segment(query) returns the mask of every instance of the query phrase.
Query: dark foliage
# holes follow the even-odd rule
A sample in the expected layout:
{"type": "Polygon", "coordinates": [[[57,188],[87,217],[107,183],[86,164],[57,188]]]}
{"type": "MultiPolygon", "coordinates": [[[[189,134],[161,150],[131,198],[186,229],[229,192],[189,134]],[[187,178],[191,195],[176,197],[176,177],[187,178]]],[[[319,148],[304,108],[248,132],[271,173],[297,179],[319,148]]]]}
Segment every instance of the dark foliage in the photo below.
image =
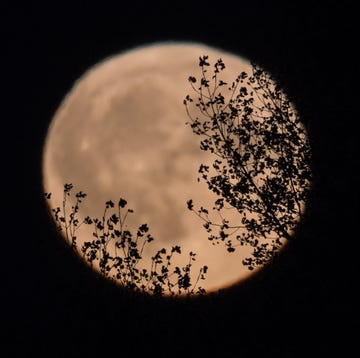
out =
{"type": "MultiPolygon", "coordinates": [[[[173,256],[181,254],[181,246],[175,245],[169,250],[163,248],[157,251],[151,258],[151,264],[149,268],[139,268],[143,258],[143,253],[145,246],[154,240],[147,224],[142,224],[133,232],[127,228],[126,222],[128,215],[134,213],[132,209],[127,208],[127,201],[121,197],[117,204],[110,200],[106,202],[104,212],[101,218],[92,218],[88,216],[80,221],[79,216],[80,205],[86,194],[81,191],[75,194],[75,204],[69,208],[69,199],[73,188],[73,184],[65,184],[62,207],[51,208],[57,227],[73,250],[81,255],[84,260],[93,267],[98,269],[101,275],[133,291],[157,296],[170,295],[168,296],[181,295],[205,294],[205,289],[197,285],[200,280],[204,280],[207,272],[207,266],[201,267],[194,283],[191,279],[191,273],[192,265],[195,260],[196,254],[192,252],[189,253],[188,263],[183,267],[173,266],[172,261],[173,256]],[[78,231],[82,225],[94,225],[93,238],[78,244],[78,231]]],[[[51,193],[45,193],[45,199],[51,199],[51,193]]]]}
{"type": "Polygon", "coordinates": [[[195,210],[192,200],[188,200],[188,208],[202,219],[210,240],[214,243],[224,242],[227,250],[232,253],[237,246],[248,245],[253,246],[252,255],[242,262],[251,270],[270,261],[279,250],[285,241],[292,238],[298,224],[303,218],[312,178],[311,169],[311,150],[305,129],[295,108],[272,77],[257,65],[252,64],[252,73],[241,72],[231,85],[220,79],[221,72],[225,70],[225,63],[219,58],[209,74],[210,63],[207,55],[199,58],[201,73],[200,79],[190,75],[188,80],[195,94],[194,97],[187,95],[184,101],[192,132],[200,137],[200,149],[212,153],[214,159],[211,166],[202,164],[199,168],[200,178],[205,181],[209,189],[218,196],[212,209],[220,215],[221,223],[210,218],[208,209],[202,208],[195,210]],[[232,224],[221,213],[227,209],[235,209],[238,214],[238,222],[232,224]],[[217,229],[217,234],[212,230],[217,229]]]}

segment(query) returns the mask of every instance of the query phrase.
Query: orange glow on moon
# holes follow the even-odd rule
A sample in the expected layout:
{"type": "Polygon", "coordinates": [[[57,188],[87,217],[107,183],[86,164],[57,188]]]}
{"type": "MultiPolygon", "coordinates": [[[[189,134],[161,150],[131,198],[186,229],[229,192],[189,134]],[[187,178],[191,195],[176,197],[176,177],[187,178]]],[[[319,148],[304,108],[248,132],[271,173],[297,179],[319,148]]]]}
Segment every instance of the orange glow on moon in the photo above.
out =
{"type": "MultiPolygon", "coordinates": [[[[184,265],[188,259],[187,252],[192,251],[197,254],[193,273],[206,264],[209,268],[206,279],[199,284],[209,292],[230,286],[255,274],[242,265],[242,259],[250,255],[251,248],[243,247],[230,254],[223,245],[212,245],[199,219],[186,208],[186,201],[191,198],[197,206],[212,207],[215,196],[209,192],[205,183],[197,181],[199,164],[211,161],[207,154],[199,149],[198,139],[184,123],[188,120],[182,101],[191,91],[187,78],[191,75],[199,76],[198,57],[207,54],[211,63],[222,57],[227,68],[222,79],[231,83],[241,71],[251,72],[250,63],[245,59],[218,49],[195,43],[173,43],[169,42],[140,47],[108,58],[90,69],[79,78],[66,96],[55,114],[49,127],[43,153],[43,179],[44,191],[52,193],[51,207],[61,206],[64,183],[73,183],[76,191],[82,191],[88,194],[80,210],[80,216],[101,217],[106,200],[116,201],[121,197],[125,198],[134,212],[128,226],[134,228],[143,223],[147,223],[155,240],[147,247],[150,251],[145,253],[143,263],[148,266],[152,254],[162,247],[169,248],[173,245],[180,245],[183,253],[176,258],[177,265],[184,265]]],[[[92,238],[92,227],[80,228],[79,241],[92,238]]]]}

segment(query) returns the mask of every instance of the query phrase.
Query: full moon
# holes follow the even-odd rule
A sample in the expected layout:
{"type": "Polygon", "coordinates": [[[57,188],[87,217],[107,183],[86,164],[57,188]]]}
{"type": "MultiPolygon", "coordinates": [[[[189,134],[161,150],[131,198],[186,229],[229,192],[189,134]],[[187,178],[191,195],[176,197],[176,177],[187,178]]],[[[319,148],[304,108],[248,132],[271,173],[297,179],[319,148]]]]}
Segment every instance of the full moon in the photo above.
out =
{"type": "MultiPolygon", "coordinates": [[[[169,248],[173,245],[181,246],[182,254],[174,257],[178,266],[186,264],[189,251],[196,252],[196,260],[193,265],[194,276],[204,264],[209,268],[205,280],[199,283],[208,293],[228,287],[246,279],[255,272],[243,267],[242,260],[250,254],[251,248],[244,247],[231,254],[227,252],[223,245],[211,245],[200,219],[188,210],[186,203],[190,198],[199,206],[212,207],[215,198],[204,182],[197,182],[199,164],[210,162],[209,154],[200,150],[198,139],[186,124],[187,118],[182,99],[192,91],[187,80],[190,75],[200,76],[198,64],[199,56],[208,55],[210,61],[214,62],[221,57],[227,68],[222,78],[231,83],[242,70],[251,73],[251,65],[246,59],[219,49],[196,43],[177,43],[167,42],[138,47],[110,57],[93,66],[77,80],[64,98],[49,126],[43,153],[43,190],[52,193],[50,207],[61,206],[64,183],[73,183],[76,189],[88,193],[79,212],[80,217],[101,217],[107,200],[117,201],[120,197],[125,198],[134,212],[128,222],[129,228],[136,229],[141,223],[147,223],[154,240],[144,254],[144,265],[149,264],[151,256],[161,247],[169,248]]],[[[79,229],[79,240],[91,240],[92,228],[85,226],[79,229]]]]}

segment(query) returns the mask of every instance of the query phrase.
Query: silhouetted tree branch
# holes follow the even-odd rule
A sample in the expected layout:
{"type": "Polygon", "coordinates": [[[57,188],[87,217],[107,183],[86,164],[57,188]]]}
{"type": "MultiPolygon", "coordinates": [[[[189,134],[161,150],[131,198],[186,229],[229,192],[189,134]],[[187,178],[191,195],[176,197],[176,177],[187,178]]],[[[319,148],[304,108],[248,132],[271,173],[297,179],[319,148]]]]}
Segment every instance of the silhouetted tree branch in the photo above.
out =
{"type": "Polygon", "coordinates": [[[252,256],[242,261],[250,270],[269,261],[280,249],[284,240],[290,240],[297,225],[304,215],[304,210],[312,179],[310,163],[311,159],[311,150],[305,130],[295,109],[273,78],[257,65],[252,64],[252,73],[241,72],[231,84],[224,82],[220,77],[221,72],[225,70],[225,63],[218,58],[210,74],[208,56],[199,57],[200,79],[190,75],[188,79],[194,94],[185,96],[184,103],[190,126],[194,134],[200,136],[200,149],[211,153],[214,157],[212,166],[201,164],[199,168],[200,178],[205,181],[209,189],[218,196],[212,210],[218,213],[221,221],[217,222],[209,217],[209,210],[205,208],[195,209],[192,200],[188,200],[188,208],[204,221],[204,227],[209,234],[209,238],[213,243],[224,242],[228,252],[234,252],[236,246],[249,245],[253,247],[252,256]],[[231,225],[222,213],[224,209],[236,209],[239,218],[237,223],[231,225]],[[214,228],[218,233],[214,235],[214,228]]]}
{"type": "MultiPolygon", "coordinates": [[[[73,188],[73,184],[65,184],[62,206],[51,209],[58,230],[63,233],[66,241],[74,251],[79,252],[83,258],[90,266],[99,268],[101,275],[125,287],[137,292],[148,293],[158,296],[169,295],[181,295],[204,294],[206,290],[198,286],[199,280],[204,280],[208,269],[206,265],[201,267],[193,284],[191,280],[191,270],[196,254],[190,251],[188,263],[183,267],[179,267],[172,264],[173,255],[181,253],[181,246],[175,245],[169,250],[162,248],[153,254],[149,268],[138,268],[143,259],[144,247],[151,243],[154,239],[149,232],[148,224],[142,224],[133,232],[127,228],[126,222],[128,215],[132,214],[134,210],[127,208],[127,200],[120,198],[117,204],[110,200],[105,203],[105,208],[101,218],[92,218],[88,216],[79,221],[78,215],[81,203],[87,195],[81,191],[75,194],[75,204],[69,208],[69,199],[73,188]],[[93,238],[85,241],[79,246],[77,234],[82,225],[93,225],[93,238]]],[[[51,193],[44,193],[46,200],[51,199],[51,193]]]]}

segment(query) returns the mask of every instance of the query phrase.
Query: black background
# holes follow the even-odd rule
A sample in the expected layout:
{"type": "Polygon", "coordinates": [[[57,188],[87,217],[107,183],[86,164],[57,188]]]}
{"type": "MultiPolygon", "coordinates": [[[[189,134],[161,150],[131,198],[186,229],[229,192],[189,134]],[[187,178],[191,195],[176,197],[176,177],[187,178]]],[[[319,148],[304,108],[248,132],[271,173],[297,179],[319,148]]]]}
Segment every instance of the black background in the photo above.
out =
{"type": "Polygon", "coordinates": [[[54,2],[38,5],[2,2],[2,58],[5,62],[2,77],[5,101],[3,108],[2,129],[4,147],[3,196],[9,201],[4,208],[2,260],[5,268],[3,319],[7,356],[81,357],[90,356],[141,356],[145,354],[164,356],[202,356],[241,357],[250,355],[283,357],[323,355],[334,351],[347,357],[354,344],[357,308],[356,290],[358,263],[356,244],[359,237],[356,228],[359,210],[358,173],[358,134],[356,104],[356,76],[359,67],[356,54],[356,11],[345,2],[303,3],[290,1],[284,4],[276,2],[168,2],[161,5],[151,2],[133,1],[114,5],[101,1],[95,4],[84,2],[54,2]],[[247,284],[207,298],[176,302],[131,297],[101,280],[75,259],[56,237],[42,200],[41,175],[42,146],[49,122],[65,94],[84,71],[106,57],[135,46],[163,40],[183,40],[201,42],[234,52],[260,63],[277,76],[289,95],[293,98],[307,127],[313,148],[315,181],[307,221],[303,226],[298,240],[291,244],[277,263],[247,284]]]}

